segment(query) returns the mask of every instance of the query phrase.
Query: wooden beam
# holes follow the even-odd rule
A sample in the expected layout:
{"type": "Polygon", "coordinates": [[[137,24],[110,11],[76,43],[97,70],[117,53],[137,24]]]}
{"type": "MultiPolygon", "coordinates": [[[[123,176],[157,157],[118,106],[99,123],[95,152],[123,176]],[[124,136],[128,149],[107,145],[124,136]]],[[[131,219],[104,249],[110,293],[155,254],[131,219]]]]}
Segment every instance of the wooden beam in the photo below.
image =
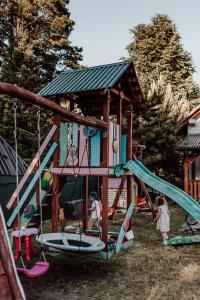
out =
{"type": "Polygon", "coordinates": [[[105,176],[109,175],[109,168],[97,167],[54,167],[56,168],[52,168],[51,173],[63,176],[69,175],[74,176],[78,175],[83,176],[105,176]]]}
{"type": "Polygon", "coordinates": [[[26,102],[30,102],[33,104],[38,105],[42,107],[50,110],[56,114],[67,119],[84,125],[91,126],[104,129],[104,128],[108,128],[108,122],[95,118],[93,118],[81,116],[66,110],[64,108],[50,100],[41,96],[39,96],[29,91],[24,89],[8,83],[4,83],[0,82],[0,92],[7,95],[21,99],[21,100],[26,102]]]}
{"type": "MultiPolygon", "coordinates": [[[[106,250],[107,250],[108,242],[108,176],[103,176],[102,179],[102,239],[104,242],[106,246],[106,250]]],[[[106,168],[107,166],[108,168],[109,160],[109,127],[103,134],[102,145],[103,151],[102,156],[103,154],[103,159],[102,166],[106,168]]],[[[110,97],[110,91],[108,91],[108,93],[107,98],[104,99],[103,106],[103,120],[108,123],[109,123],[110,105],[111,98],[110,97]]]]}
{"type": "MultiPolygon", "coordinates": [[[[121,97],[120,97],[118,102],[117,111],[117,124],[119,124],[119,146],[121,145],[121,141],[122,127],[122,116],[123,102],[121,97]]],[[[119,157],[121,163],[121,147],[119,147],[119,157]]]]}
{"type": "MultiPolygon", "coordinates": [[[[130,104],[127,114],[127,138],[126,153],[126,157],[127,161],[132,160],[132,132],[133,134],[132,128],[133,124],[132,119],[132,107],[130,104]]],[[[128,209],[131,203],[133,195],[132,180],[132,176],[127,176],[127,209],[128,209]]],[[[131,228],[131,219],[129,225],[129,231],[131,228]]]]}
{"type": "Polygon", "coordinates": [[[136,100],[138,99],[132,99],[129,97],[125,95],[121,92],[115,89],[111,89],[110,91],[114,94],[120,97],[125,101],[130,104],[139,103],[142,101],[140,99],[136,100]]]}
{"type": "MultiPolygon", "coordinates": [[[[132,160],[132,125],[133,127],[132,118],[132,108],[130,105],[127,118],[127,142],[126,153],[127,161],[132,160]]],[[[132,188],[132,183],[131,176],[127,176],[127,206],[128,208],[130,204],[132,199],[131,200],[132,188]]]]}
{"type": "Polygon", "coordinates": [[[87,230],[88,220],[88,176],[84,176],[83,179],[83,231],[85,232],[86,228],[87,230]]]}
{"type": "Polygon", "coordinates": [[[146,186],[143,181],[139,180],[139,182],[143,191],[143,192],[145,196],[150,209],[152,213],[154,219],[156,217],[156,213],[154,209],[152,201],[147,189],[146,186]]]}
{"type": "MultiPolygon", "coordinates": [[[[58,228],[59,222],[58,223],[59,211],[59,205],[58,201],[59,201],[58,197],[59,191],[59,178],[57,174],[53,174],[52,193],[52,201],[51,205],[52,209],[52,232],[58,232],[58,228]]],[[[53,160],[53,167],[57,167],[59,163],[59,148],[58,146],[54,153],[53,160]]],[[[54,118],[54,124],[58,127],[56,128],[60,128],[60,116],[58,115],[57,114],[54,118]]],[[[54,136],[54,143],[55,141],[58,145],[59,143],[59,130],[57,130],[54,136]]]]}
{"type": "Polygon", "coordinates": [[[189,181],[188,183],[189,179],[189,175],[188,164],[188,159],[187,156],[184,160],[183,171],[184,169],[184,190],[187,194],[189,191],[189,181]]]}

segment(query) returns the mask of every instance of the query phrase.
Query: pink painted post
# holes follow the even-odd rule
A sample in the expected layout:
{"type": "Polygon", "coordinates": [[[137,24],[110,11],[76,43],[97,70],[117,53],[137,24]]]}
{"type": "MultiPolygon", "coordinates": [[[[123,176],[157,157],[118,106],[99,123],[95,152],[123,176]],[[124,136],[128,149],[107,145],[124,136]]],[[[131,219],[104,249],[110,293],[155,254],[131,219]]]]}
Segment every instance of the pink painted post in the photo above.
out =
{"type": "Polygon", "coordinates": [[[79,167],[56,167],[51,169],[51,173],[54,174],[63,176],[68,175],[74,176],[78,175],[83,176],[105,176],[109,174],[109,168],[97,167],[81,167],[77,166],[79,167]]]}

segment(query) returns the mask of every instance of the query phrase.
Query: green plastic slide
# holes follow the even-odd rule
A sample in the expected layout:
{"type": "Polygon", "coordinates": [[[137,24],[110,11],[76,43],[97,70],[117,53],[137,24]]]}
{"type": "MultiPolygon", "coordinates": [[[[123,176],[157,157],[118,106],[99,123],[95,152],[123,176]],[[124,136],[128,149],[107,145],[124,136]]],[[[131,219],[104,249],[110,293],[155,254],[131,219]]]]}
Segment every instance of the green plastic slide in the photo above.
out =
{"type": "Polygon", "coordinates": [[[141,180],[146,184],[156,190],[165,195],[175,202],[179,205],[186,211],[195,219],[200,223],[200,206],[197,201],[190,196],[186,193],[177,187],[165,181],[154,174],[147,169],[141,162],[136,160],[137,161],[128,161],[123,167],[123,168],[131,171],[131,173],[141,180]]]}
{"type": "Polygon", "coordinates": [[[174,237],[164,242],[165,245],[169,246],[184,245],[196,243],[200,243],[200,235],[195,235],[191,236],[180,236],[174,237]]]}

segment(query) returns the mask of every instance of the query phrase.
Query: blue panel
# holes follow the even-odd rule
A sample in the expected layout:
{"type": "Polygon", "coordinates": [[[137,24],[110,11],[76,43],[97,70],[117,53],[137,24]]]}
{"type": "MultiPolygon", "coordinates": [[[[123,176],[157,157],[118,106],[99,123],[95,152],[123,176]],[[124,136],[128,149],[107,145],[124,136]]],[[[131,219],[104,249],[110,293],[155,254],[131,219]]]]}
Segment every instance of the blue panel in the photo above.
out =
{"type": "Polygon", "coordinates": [[[125,164],[126,162],[126,146],[127,136],[126,134],[122,134],[121,139],[121,157],[120,161],[121,159],[121,164],[125,164]]]}
{"type": "Polygon", "coordinates": [[[73,146],[78,147],[78,124],[77,123],[73,123],[72,126],[72,142],[73,146]]]}
{"type": "Polygon", "coordinates": [[[94,137],[91,137],[91,145],[90,150],[91,148],[90,157],[91,166],[100,166],[100,152],[101,136],[101,132],[99,129],[94,137]]]}
{"type": "Polygon", "coordinates": [[[67,134],[68,124],[66,123],[61,123],[60,132],[60,140],[59,138],[60,144],[60,155],[59,164],[60,166],[64,166],[65,160],[66,162],[67,152],[68,152],[67,149],[67,134]]]}
{"type": "Polygon", "coordinates": [[[43,171],[47,164],[54,152],[57,147],[57,143],[54,142],[48,151],[44,159],[41,164],[39,169],[38,169],[29,185],[23,195],[18,204],[14,210],[7,223],[8,226],[11,226],[16,217],[26,200],[30,193],[34,187],[37,181],[40,177],[43,171]]]}

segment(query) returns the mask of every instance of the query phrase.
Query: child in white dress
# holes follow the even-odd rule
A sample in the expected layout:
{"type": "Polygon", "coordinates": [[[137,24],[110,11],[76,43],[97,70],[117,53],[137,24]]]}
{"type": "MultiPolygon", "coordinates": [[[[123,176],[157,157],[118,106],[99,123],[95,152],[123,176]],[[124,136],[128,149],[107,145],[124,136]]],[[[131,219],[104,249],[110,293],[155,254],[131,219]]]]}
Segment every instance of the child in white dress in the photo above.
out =
{"type": "Polygon", "coordinates": [[[101,219],[100,208],[100,201],[98,199],[97,193],[93,191],[89,193],[89,200],[92,202],[91,207],[92,208],[87,209],[91,212],[91,216],[88,223],[88,229],[91,229],[95,224],[98,228],[99,226],[99,220],[101,219]]]}
{"type": "Polygon", "coordinates": [[[157,227],[156,225],[157,230],[160,230],[162,239],[163,239],[163,242],[168,239],[168,233],[170,229],[170,213],[166,199],[163,197],[158,197],[157,200],[158,210],[156,216],[155,221],[157,221],[157,227]]]}

